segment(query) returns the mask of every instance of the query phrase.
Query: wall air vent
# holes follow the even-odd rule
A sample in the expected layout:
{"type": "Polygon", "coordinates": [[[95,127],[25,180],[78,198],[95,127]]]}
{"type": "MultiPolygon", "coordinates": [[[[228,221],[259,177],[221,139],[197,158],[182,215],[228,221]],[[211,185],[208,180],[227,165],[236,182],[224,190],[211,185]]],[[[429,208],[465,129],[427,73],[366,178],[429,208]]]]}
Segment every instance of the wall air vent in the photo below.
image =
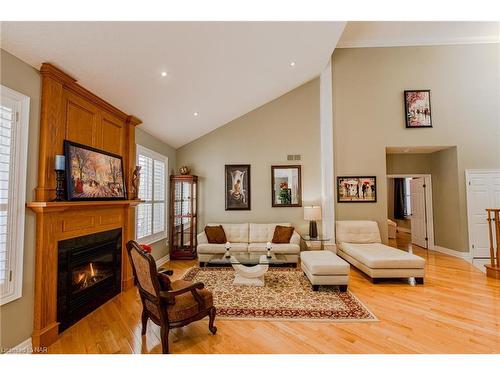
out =
{"type": "Polygon", "coordinates": [[[290,161],[300,161],[301,159],[301,155],[295,154],[297,155],[287,155],[287,160],[290,161]]]}

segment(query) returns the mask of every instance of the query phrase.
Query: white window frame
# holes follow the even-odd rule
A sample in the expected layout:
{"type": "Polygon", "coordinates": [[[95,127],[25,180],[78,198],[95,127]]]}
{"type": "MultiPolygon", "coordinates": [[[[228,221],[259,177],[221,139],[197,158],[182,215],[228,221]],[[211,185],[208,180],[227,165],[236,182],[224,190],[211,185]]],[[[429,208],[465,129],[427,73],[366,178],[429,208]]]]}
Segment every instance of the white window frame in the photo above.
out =
{"type": "Polygon", "coordinates": [[[30,97],[29,97],[0,84],[0,94],[2,99],[5,97],[16,102],[16,126],[12,135],[15,140],[11,153],[13,162],[10,166],[9,191],[9,195],[13,202],[12,206],[12,211],[8,216],[7,254],[10,266],[7,272],[7,277],[9,281],[8,291],[0,296],[0,306],[22,297],[23,271],[24,237],[26,193],[27,160],[28,148],[28,142],[30,97]]]}
{"type": "MultiPolygon", "coordinates": [[[[165,196],[164,203],[165,201],[164,223],[165,223],[163,232],[154,233],[148,236],[137,238],[137,227],[138,223],[137,216],[137,207],[136,210],[136,240],[141,243],[148,244],[148,245],[162,240],[166,240],[168,236],[168,207],[169,203],[168,199],[169,179],[169,161],[168,157],[136,143],[136,162],[138,166],[139,160],[139,155],[141,154],[151,158],[154,160],[158,160],[164,162],[165,166],[165,189],[164,187],[165,196]]],[[[153,172],[153,185],[152,196],[153,198],[151,202],[152,204],[152,221],[154,220],[154,169],[153,172]]],[[[152,230],[153,230],[154,226],[152,222],[152,230]]]]}

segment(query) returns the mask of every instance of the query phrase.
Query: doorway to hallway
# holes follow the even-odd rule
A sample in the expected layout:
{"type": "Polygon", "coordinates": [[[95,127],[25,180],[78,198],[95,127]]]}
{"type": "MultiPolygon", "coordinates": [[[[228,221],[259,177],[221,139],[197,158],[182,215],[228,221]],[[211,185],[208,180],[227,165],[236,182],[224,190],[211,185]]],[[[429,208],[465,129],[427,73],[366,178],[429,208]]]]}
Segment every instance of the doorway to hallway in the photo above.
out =
{"type": "Polygon", "coordinates": [[[432,180],[431,175],[427,174],[423,175],[417,174],[411,175],[388,175],[388,226],[396,224],[396,230],[395,237],[400,233],[407,233],[411,238],[411,243],[427,249],[434,249],[433,207],[432,206],[432,180]]]}

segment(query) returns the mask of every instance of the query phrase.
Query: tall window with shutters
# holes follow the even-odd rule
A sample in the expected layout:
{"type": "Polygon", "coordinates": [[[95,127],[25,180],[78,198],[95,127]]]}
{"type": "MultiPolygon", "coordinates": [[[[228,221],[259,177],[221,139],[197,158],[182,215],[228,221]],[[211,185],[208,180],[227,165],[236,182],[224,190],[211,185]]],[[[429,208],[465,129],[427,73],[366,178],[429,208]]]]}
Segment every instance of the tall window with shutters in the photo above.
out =
{"type": "Polygon", "coordinates": [[[167,206],[166,200],[167,194],[167,180],[168,158],[165,156],[139,145],[137,147],[137,165],[141,166],[141,174],[139,190],[139,199],[146,201],[138,205],[136,218],[137,222],[136,231],[136,236],[139,241],[145,243],[151,243],[167,238],[167,222],[166,224],[167,206]]]}
{"type": "Polygon", "coordinates": [[[30,98],[0,84],[0,218],[0,305],[10,302],[22,296],[22,287],[25,207],[26,189],[27,152],[27,145],[29,118],[29,108],[30,98]]]}

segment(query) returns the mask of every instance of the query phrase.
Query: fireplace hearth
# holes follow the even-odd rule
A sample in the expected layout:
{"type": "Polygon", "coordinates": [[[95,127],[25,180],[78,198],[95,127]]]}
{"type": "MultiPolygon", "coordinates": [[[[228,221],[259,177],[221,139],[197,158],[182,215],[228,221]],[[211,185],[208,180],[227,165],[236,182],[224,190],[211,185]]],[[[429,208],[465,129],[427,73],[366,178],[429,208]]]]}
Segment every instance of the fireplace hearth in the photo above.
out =
{"type": "Polygon", "coordinates": [[[58,282],[57,305],[57,318],[59,322],[59,332],[61,332],[119,293],[121,289],[121,261],[122,229],[117,229],[64,240],[58,242],[58,282]]]}

